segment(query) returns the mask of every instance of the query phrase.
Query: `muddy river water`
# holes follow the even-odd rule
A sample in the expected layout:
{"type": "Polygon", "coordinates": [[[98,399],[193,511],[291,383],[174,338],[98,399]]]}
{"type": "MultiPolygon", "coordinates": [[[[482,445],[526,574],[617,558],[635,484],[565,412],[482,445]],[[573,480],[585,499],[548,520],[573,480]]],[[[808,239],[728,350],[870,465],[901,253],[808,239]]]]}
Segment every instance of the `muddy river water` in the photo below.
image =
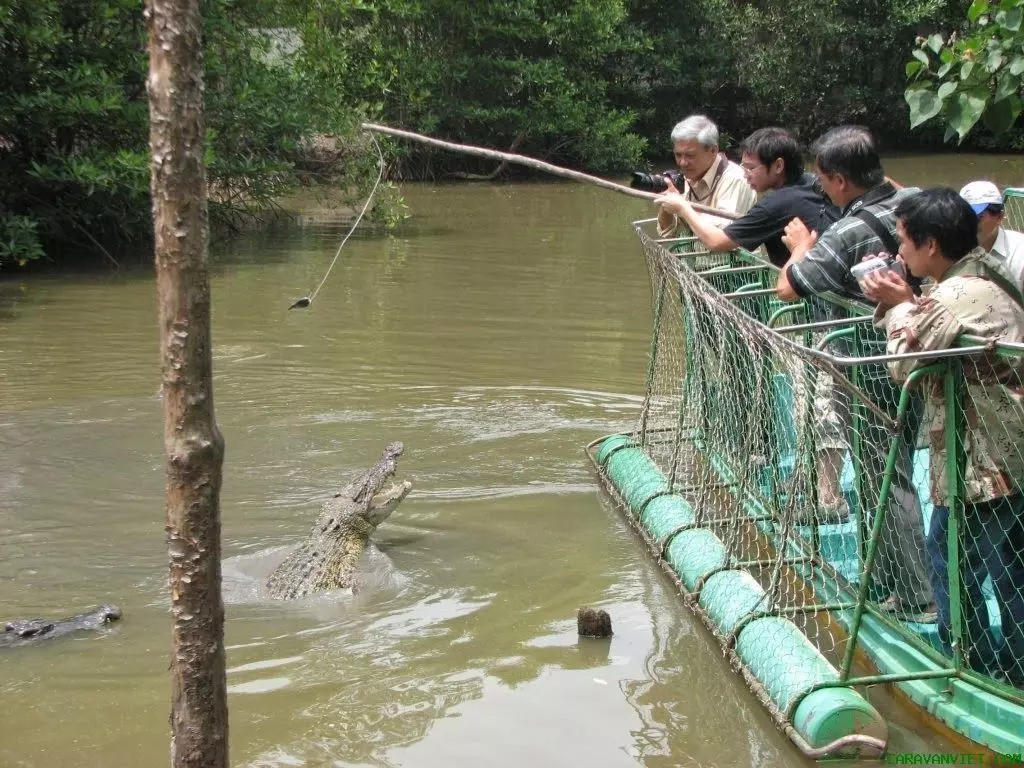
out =
{"type": "MultiPolygon", "coordinates": [[[[213,247],[215,398],[227,450],[222,498],[232,764],[240,766],[777,766],[807,765],[761,709],[612,506],[598,491],[582,446],[600,435],[631,428],[641,401],[651,319],[649,279],[629,222],[649,211],[646,203],[578,185],[410,186],[404,190],[413,218],[394,236],[362,232],[352,238],[312,308],[288,313],[288,303],[315,287],[347,228],[336,217],[315,215],[213,247]],[[294,603],[268,602],[259,588],[263,576],[305,535],[322,500],[398,438],[408,446],[399,471],[416,489],[380,529],[358,594],[294,603]],[[575,609],[598,603],[611,613],[617,631],[610,644],[578,642],[575,609]]],[[[163,469],[154,287],[151,272],[6,278],[0,284],[0,617],[70,614],[105,601],[120,604],[126,618],[109,633],[12,650],[0,655],[0,766],[156,766],[168,763],[168,613],[162,507],[163,469]]],[[[889,174],[909,183],[960,183],[985,174],[1006,185],[1024,179],[1024,163],[1004,157],[894,159],[889,174]]],[[[885,695],[874,696],[892,721],[893,750],[913,752],[953,749],[885,695]]]]}

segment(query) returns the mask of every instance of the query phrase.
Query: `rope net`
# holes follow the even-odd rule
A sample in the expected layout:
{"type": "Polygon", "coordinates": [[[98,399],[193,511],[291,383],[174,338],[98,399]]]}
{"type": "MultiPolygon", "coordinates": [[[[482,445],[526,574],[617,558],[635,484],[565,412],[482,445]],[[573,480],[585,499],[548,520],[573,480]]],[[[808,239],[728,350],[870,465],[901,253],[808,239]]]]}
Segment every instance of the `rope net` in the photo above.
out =
{"type": "MultiPolygon", "coordinates": [[[[1024,391],[1018,357],[1003,351],[999,367],[976,354],[934,359],[888,360],[885,336],[871,324],[871,307],[830,297],[785,304],[775,298],[776,269],[745,253],[711,254],[693,237],[660,242],[648,234],[642,221],[636,226],[652,280],[654,324],[644,405],[628,444],[639,447],[662,479],[621,500],[664,564],[670,563],[683,591],[728,652],[735,649],[741,631],[763,616],[780,618],[776,624],[759,621],[759,680],[791,680],[793,669],[831,667],[825,677],[856,684],[852,647],[865,615],[958,675],[979,676],[1001,695],[1021,701],[1024,684],[1024,496],[1015,490],[1024,480],[1024,391]],[[986,506],[973,504],[970,451],[996,451],[1005,483],[986,506]],[[944,418],[959,409],[962,440],[950,454],[944,418]],[[948,467],[961,480],[952,502],[935,485],[948,484],[948,467]],[[902,366],[900,384],[890,376],[893,363],[902,366]],[[959,375],[962,384],[952,397],[949,388],[959,375]]],[[[768,691],[786,722],[806,689],[793,683],[792,694],[768,691]]]]}

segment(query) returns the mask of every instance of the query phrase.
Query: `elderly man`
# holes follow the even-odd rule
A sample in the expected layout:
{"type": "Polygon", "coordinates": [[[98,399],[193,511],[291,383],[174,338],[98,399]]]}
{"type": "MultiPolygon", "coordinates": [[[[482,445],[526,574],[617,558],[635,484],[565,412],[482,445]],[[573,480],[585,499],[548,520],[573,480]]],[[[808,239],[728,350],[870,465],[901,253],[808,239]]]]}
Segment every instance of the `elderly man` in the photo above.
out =
{"type": "Polygon", "coordinates": [[[813,177],[805,172],[800,145],[789,131],[776,127],[766,127],[753,132],[740,144],[741,166],[748,184],[754,193],[766,195],[740,218],[722,227],[716,226],[706,217],[696,211],[683,195],[671,191],[655,199],[663,212],[670,212],[685,220],[691,230],[711,252],[731,251],[741,247],[750,250],[764,246],[770,261],[777,266],[785,265],[790,253],[782,241],[786,225],[794,218],[799,218],[810,230],[823,231],[838,218],[839,212],[826,198],[813,177]]]}
{"type": "Polygon", "coordinates": [[[960,194],[978,216],[978,236],[979,246],[1001,263],[1008,274],[1014,279],[1018,286],[1024,286],[1024,233],[1008,230],[1002,226],[1005,218],[1003,198],[997,186],[989,181],[974,181],[966,185],[960,190],[960,194]]]}
{"type": "MultiPolygon", "coordinates": [[[[886,179],[872,134],[859,126],[841,126],[822,135],[812,147],[816,173],[826,194],[842,211],[842,217],[819,235],[796,218],[787,226],[785,240],[792,254],[777,279],[776,292],[781,299],[792,300],[829,292],[855,299],[865,298],[850,268],[867,256],[883,250],[894,254],[898,248],[894,210],[901,201],[919,192],[916,188],[898,189],[886,179]]],[[[905,420],[880,544],[876,575],[890,595],[879,604],[882,609],[918,621],[935,620],[934,603],[924,555],[922,510],[912,481],[911,459],[919,414],[915,407],[905,420]]],[[[821,490],[836,487],[847,447],[853,443],[848,435],[850,418],[845,395],[832,388],[832,380],[823,374],[816,383],[818,471],[821,490]]],[[[879,493],[891,437],[885,426],[868,414],[861,435],[861,474],[870,480],[874,494],[879,493]]],[[[872,384],[872,395],[879,406],[892,408],[885,400],[889,393],[872,384]]],[[[873,499],[860,499],[867,512],[873,511],[873,499]]]]}
{"type": "Polygon", "coordinates": [[[661,196],[664,203],[658,213],[658,231],[663,237],[671,234],[679,224],[679,218],[674,211],[675,203],[683,201],[704,205],[739,214],[747,213],[756,200],[756,192],[747,184],[742,168],[719,151],[719,134],[716,125],[704,115],[692,115],[678,123],[672,130],[675,160],[685,181],[685,188],[681,192],[669,184],[669,191],[661,196]]]}
{"type": "MultiPolygon", "coordinates": [[[[1018,685],[1024,684],[1024,468],[1024,402],[1020,361],[989,354],[964,364],[968,396],[964,398],[966,432],[963,436],[966,459],[963,478],[966,506],[959,540],[964,591],[965,650],[971,667],[1007,677],[1018,685]],[[1003,642],[1000,648],[988,633],[989,620],[980,585],[986,575],[991,578],[1001,618],[1003,642]]],[[[900,274],[887,269],[865,276],[864,291],[878,302],[875,322],[886,330],[888,354],[948,349],[965,333],[990,341],[1024,342],[1024,296],[991,257],[975,249],[977,222],[969,204],[951,189],[930,189],[901,202],[896,210],[900,257],[913,275],[935,281],[923,297],[917,298],[900,274]]],[[[940,636],[948,643],[951,624],[947,552],[948,497],[946,414],[944,388],[937,381],[928,403],[932,500],[935,504],[928,539],[932,583],[938,606],[940,636]]],[[[932,362],[926,359],[902,359],[887,364],[895,380],[904,381],[913,369],[932,362]]]]}

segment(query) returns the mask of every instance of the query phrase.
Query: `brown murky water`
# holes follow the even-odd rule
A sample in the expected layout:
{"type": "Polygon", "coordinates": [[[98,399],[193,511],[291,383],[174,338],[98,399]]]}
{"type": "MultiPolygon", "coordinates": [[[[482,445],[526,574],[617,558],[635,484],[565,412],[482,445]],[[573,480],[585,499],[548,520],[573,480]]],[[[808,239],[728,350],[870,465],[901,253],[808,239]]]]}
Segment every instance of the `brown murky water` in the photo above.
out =
{"type": "MultiPolygon", "coordinates": [[[[807,764],[775,728],[620,518],[598,493],[582,447],[593,438],[631,427],[640,403],[650,327],[649,279],[627,222],[647,213],[646,203],[563,183],[510,186],[412,186],[405,193],[414,217],[397,237],[355,236],[311,310],[287,313],[285,307],[317,284],[346,228],[331,219],[259,233],[216,250],[213,280],[217,416],[228,443],[223,500],[232,763],[241,766],[556,766],[798,766],[807,764]],[[400,476],[414,480],[416,490],[381,528],[359,595],[288,604],[267,602],[258,588],[263,575],[305,534],[322,500],[396,438],[408,445],[400,476]],[[577,643],[574,616],[582,603],[599,603],[611,612],[617,633],[609,645],[577,643]]],[[[0,764],[7,766],[148,766],[168,763],[168,629],[163,528],[161,419],[153,280],[144,273],[0,282],[0,617],[70,614],[101,602],[119,603],[126,618],[108,634],[14,649],[0,656],[0,764]]],[[[1007,185],[1024,178],[1021,158],[926,158],[893,160],[888,171],[905,182],[955,184],[986,174],[1007,185]]],[[[893,719],[893,750],[909,752],[949,748],[884,697],[874,697],[893,719]]]]}

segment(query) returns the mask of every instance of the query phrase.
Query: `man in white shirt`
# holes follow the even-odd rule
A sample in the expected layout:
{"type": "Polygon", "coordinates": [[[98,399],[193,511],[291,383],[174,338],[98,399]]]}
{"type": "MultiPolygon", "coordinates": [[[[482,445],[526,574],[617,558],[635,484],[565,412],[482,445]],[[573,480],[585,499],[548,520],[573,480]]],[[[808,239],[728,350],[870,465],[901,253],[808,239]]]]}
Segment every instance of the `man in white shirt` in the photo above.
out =
{"type": "MultiPolygon", "coordinates": [[[[685,180],[684,190],[677,190],[669,184],[669,191],[662,196],[669,202],[679,196],[687,202],[700,204],[743,215],[756,203],[756,193],[748,184],[741,166],[729,160],[718,148],[719,134],[716,125],[704,115],[691,115],[677,124],[671,134],[676,162],[685,180]]],[[[663,204],[658,215],[658,230],[663,237],[674,231],[679,223],[679,218],[663,204]]],[[[715,223],[728,224],[726,220],[711,217],[715,223]]]]}
{"type": "Polygon", "coordinates": [[[1003,198],[997,186],[991,182],[982,180],[968,183],[960,191],[960,196],[967,201],[978,217],[978,242],[980,247],[993,256],[1005,266],[1005,270],[1018,286],[1024,287],[1024,233],[1006,229],[1002,225],[1005,219],[1003,198]]]}

